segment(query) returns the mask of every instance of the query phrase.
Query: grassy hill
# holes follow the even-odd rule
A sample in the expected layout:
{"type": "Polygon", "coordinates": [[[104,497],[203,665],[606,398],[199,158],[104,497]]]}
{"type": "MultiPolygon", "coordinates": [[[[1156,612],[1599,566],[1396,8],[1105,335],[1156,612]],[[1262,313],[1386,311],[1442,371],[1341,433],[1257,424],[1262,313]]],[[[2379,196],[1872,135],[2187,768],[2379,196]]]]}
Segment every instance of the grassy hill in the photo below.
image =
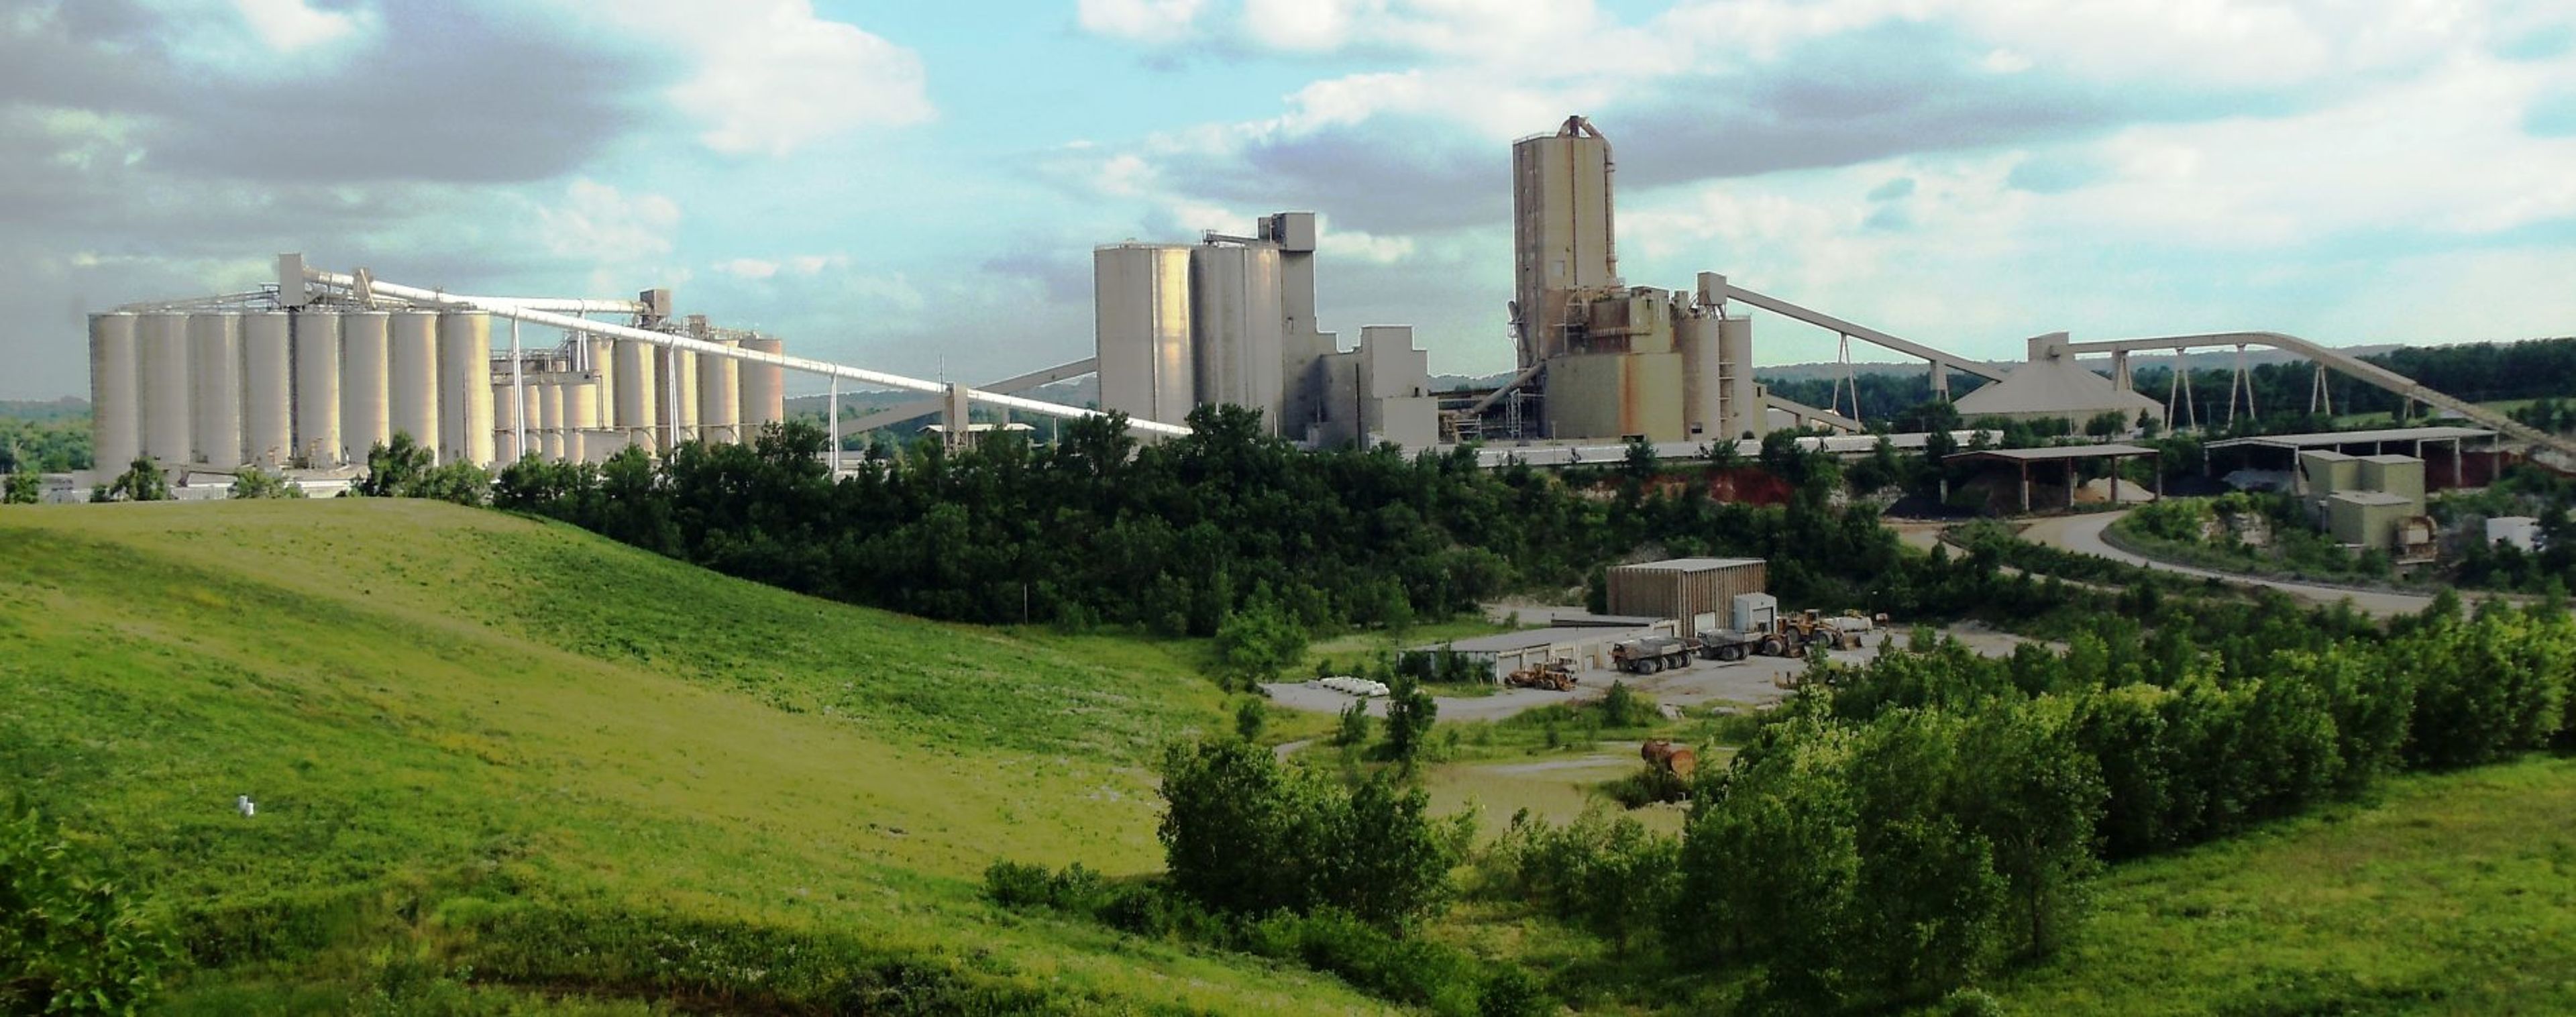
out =
{"type": "Polygon", "coordinates": [[[568,528],[427,502],[341,501],[0,508],[0,785],[19,791],[140,885],[188,936],[198,969],[173,987],[176,1012],[631,1010],[670,1003],[790,1011],[828,1005],[1307,1013],[1375,1008],[1330,980],[999,912],[977,899],[979,872],[995,857],[1136,871],[1160,867],[1147,758],[1161,740],[1225,722],[1220,695],[1173,653],[1143,641],[1020,635],[922,621],[803,598],[636,552],[568,528]],[[234,813],[242,792],[260,802],[256,819],[234,813]]]}
{"type": "Polygon", "coordinates": [[[2393,781],[2377,804],[2344,807],[2176,856],[2119,866],[2099,886],[2097,913],[2074,943],[2051,963],[2011,978],[1997,993],[2013,1012],[2036,1014],[2560,1014],[2576,1012],[2576,759],[2558,758],[2393,781]]]}

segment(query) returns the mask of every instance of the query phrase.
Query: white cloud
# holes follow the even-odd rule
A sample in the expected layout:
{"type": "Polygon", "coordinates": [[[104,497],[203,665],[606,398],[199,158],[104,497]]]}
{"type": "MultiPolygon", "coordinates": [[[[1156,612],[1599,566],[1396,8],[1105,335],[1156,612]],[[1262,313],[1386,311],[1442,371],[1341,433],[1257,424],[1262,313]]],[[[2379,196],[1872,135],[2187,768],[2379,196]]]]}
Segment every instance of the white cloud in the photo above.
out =
{"type": "Polygon", "coordinates": [[[272,49],[282,52],[293,52],[346,39],[374,26],[375,16],[372,11],[317,10],[303,0],[232,0],[233,5],[249,28],[272,49]]]}
{"type": "Polygon", "coordinates": [[[649,194],[628,195],[614,186],[586,178],[573,180],[562,203],[537,207],[536,214],[542,242],[555,256],[603,265],[634,265],[672,252],[672,235],[682,217],[678,204],[667,197],[649,194]]]}
{"type": "Polygon", "coordinates": [[[710,267],[717,273],[745,280],[763,280],[785,277],[814,277],[828,270],[841,270],[849,267],[849,258],[843,254],[790,256],[782,260],[773,260],[743,257],[720,262],[710,267]]]}
{"type": "Polygon", "coordinates": [[[768,279],[777,275],[781,267],[778,262],[748,258],[737,258],[716,264],[711,268],[718,273],[744,279],[768,279]]]}
{"type": "Polygon", "coordinates": [[[1318,245],[1323,256],[1335,259],[1346,259],[1376,265],[1390,265],[1412,257],[1416,249],[1416,242],[1408,236],[1379,236],[1356,230],[1344,231],[1331,229],[1326,223],[1320,230],[1318,245]]]}
{"type": "Polygon", "coordinates": [[[1146,43],[1168,43],[1189,37],[1196,19],[1205,6],[1203,0],[1079,0],[1077,18],[1079,26],[1092,33],[1146,43]]]}
{"type": "Polygon", "coordinates": [[[806,145],[865,127],[914,125],[935,117],[919,55],[851,24],[818,17],[811,0],[627,0],[609,5],[557,1],[579,17],[598,19],[670,44],[674,52],[695,63],[695,71],[667,94],[674,106],[703,125],[700,142],[725,154],[785,156],[806,145]]]}

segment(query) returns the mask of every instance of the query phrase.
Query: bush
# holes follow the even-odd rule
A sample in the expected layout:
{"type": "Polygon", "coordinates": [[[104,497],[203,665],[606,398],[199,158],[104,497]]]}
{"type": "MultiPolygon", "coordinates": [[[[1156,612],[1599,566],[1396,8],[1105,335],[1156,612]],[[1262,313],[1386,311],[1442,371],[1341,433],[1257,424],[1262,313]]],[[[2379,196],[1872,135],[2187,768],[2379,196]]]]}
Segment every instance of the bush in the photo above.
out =
{"type": "Polygon", "coordinates": [[[0,1013],[134,1013],[156,993],[164,969],[177,955],[167,931],[145,918],[131,893],[70,847],[32,808],[14,805],[0,812],[0,1013]]]}
{"type": "Polygon", "coordinates": [[[1169,806],[1159,828],[1172,888],[1215,912],[1257,916],[1283,910],[1302,914],[1331,906],[1389,928],[1431,911],[1446,902],[1448,872],[1458,856],[1460,838],[1430,822],[1428,797],[1418,788],[1399,788],[1381,775],[1345,792],[1308,773],[1283,767],[1269,750],[1236,740],[1172,746],[1161,765],[1162,793],[1169,806]]]}

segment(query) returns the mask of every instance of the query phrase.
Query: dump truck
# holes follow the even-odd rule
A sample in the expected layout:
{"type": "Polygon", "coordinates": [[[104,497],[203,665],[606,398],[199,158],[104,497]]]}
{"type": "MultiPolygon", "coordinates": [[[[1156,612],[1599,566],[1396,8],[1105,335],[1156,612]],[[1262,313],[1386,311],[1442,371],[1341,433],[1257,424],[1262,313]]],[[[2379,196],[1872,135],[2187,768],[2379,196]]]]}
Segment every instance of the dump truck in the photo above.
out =
{"type": "Polygon", "coordinates": [[[1505,680],[1507,686],[1519,688],[1536,688],[1557,691],[1572,691],[1578,682],[1571,665],[1563,661],[1548,661],[1533,667],[1521,669],[1510,673],[1505,680]]]}
{"type": "Polygon", "coordinates": [[[1886,626],[1887,615],[1865,615],[1853,610],[1838,616],[1826,616],[1813,609],[1775,620],[1769,629],[1746,630],[1726,629],[1700,632],[1697,637],[1701,655],[1711,660],[1735,661],[1750,655],[1793,656],[1804,653],[1809,647],[1820,646],[1829,649],[1846,649],[1860,646],[1863,636],[1886,626]]]}
{"type": "Polygon", "coordinates": [[[1611,659],[1618,669],[1641,675],[1650,675],[1664,670],[1686,668],[1699,648],[1697,640],[1666,636],[1646,636],[1617,642],[1611,648],[1611,659]]]}

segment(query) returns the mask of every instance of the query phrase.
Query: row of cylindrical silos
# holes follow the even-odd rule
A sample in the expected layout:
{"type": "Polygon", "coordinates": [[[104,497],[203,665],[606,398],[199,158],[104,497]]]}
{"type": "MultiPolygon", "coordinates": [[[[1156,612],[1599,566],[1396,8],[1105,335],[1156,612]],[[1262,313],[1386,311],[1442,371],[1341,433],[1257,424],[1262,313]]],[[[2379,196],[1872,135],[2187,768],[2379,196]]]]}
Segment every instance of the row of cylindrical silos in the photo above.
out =
{"type": "MultiPolygon", "coordinates": [[[[492,466],[528,453],[555,460],[597,460],[631,444],[657,450],[682,441],[746,442],[765,424],[783,419],[783,369],[633,341],[587,340],[589,356],[543,364],[546,371],[495,373],[492,316],[481,312],[391,311],[310,308],[297,310],[109,312],[90,317],[95,457],[99,469],[112,471],[145,456],[171,466],[321,468],[363,462],[371,448],[403,433],[438,460],[492,466]]],[[[738,341],[746,349],[778,353],[781,341],[758,336],[738,341]]],[[[737,340],[700,336],[701,340],[733,345],[737,340]]]]}

